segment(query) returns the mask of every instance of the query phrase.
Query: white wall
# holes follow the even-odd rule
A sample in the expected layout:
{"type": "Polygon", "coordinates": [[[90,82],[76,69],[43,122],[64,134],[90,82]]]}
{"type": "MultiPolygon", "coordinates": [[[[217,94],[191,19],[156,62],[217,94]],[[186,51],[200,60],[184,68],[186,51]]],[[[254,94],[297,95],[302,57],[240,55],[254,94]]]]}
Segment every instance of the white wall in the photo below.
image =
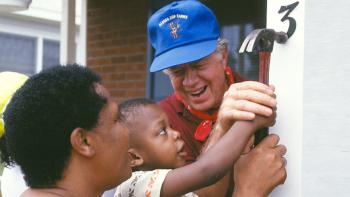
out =
{"type": "Polygon", "coordinates": [[[44,35],[47,38],[55,40],[59,40],[59,25],[57,22],[56,24],[52,23],[45,23],[42,21],[29,20],[28,18],[20,18],[16,17],[6,14],[1,14],[0,12],[0,32],[12,33],[15,34],[34,37],[40,37],[44,35]]]}
{"type": "MultiPolygon", "coordinates": [[[[348,119],[350,115],[350,53],[350,11],[350,1],[346,0],[331,1],[323,0],[300,1],[295,10],[291,12],[290,17],[296,19],[297,25],[296,32],[285,45],[276,45],[272,54],[270,76],[271,74],[271,83],[275,84],[277,89],[278,111],[277,125],[270,130],[281,135],[281,142],[287,146],[288,152],[286,156],[288,161],[287,169],[288,175],[286,183],[273,192],[272,197],[327,197],[331,196],[344,197],[350,196],[350,133],[349,129],[350,123],[348,119]]],[[[280,22],[283,15],[278,13],[279,7],[296,2],[296,0],[268,0],[267,21],[268,28],[286,31],[289,22],[280,22]]]]}
{"type": "Polygon", "coordinates": [[[342,197],[350,197],[350,87],[350,11],[350,1],[346,0],[329,1],[327,0],[309,0],[305,2],[305,52],[304,75],[304,111],[303,109],[304,118],[302,170],[302,194],[306,197],[312,196],[325,197],[333,196],[342,197]]]}
{"type": "MultiPolygon", "coordinates": [[[[280,137],[280,142],[286,146],[288,150],[286,155],[287,163],[287,170],[288,176],[286,182],[272,193],[271,197],[297,197],[301,196],[301,171],[303,128],[303,83],[304,31],[304,3],[300,1],[299,5],[288,15],[296,20],[296,31],[288,40],[286,44],[275,44],[271,57],[270,72],[270,83],[276,86],[277,99],[278,103],[277,118],[275,126],[269,130],[272,133],[277,133],[280,137]]],[[[278,13],[279,9],[283,6],[289,5],[295,2],[294,0],[268,0],[267,23],[267,27],[280,31],[287,32],[289,25],[289,21],[280,21],[287,12],[278,13]]]]}
{"type": "MultiPolygon", "coordinates": [[[[57,22],[61,21],[62,1],[63,0],[32,0],[32,2],[28,10],[20,11],[16,12],[16,14],[21,15],[27,16],[44,19],[48,20],[57,21],[57,22]]],[[[76,0],[76,5],[77,3],[76,10],[76,24],[80,24],[81,8],[81,1],[83,0],[76,0]]]]}

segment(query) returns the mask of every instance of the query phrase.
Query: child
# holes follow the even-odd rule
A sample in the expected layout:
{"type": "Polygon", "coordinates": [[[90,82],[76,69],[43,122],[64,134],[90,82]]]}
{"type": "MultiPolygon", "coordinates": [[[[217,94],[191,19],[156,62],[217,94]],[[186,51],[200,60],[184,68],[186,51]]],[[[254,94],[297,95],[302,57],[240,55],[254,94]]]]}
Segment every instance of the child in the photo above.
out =
{"type": "Polygon", "coordinates": [[[258,117],[253,121],[244,121],[236,122],[220,140],[199,158],[196,162],[186,165],[184,157],[186,153],[183,149],[184,143],[179,133],[171,128],[166,114],[162,110],[155,102],[145,99],[132,99],[120,104],[120,112],[122,120],[130,130],[130,143],[129,154],[131,158],[131,166],[134,172],[131,178],[127,181],[121,184],[117,189],[114,197],[133,196],[180,196],[186,194],[186,196],[197,196],[193,193],[187,193],[209,185],[213,184],[225,175],[232,167],[234,163],[239,157],[248,140],[258,128],[270,126],[274,121],[274,116],[267,118],[258,117]]]}

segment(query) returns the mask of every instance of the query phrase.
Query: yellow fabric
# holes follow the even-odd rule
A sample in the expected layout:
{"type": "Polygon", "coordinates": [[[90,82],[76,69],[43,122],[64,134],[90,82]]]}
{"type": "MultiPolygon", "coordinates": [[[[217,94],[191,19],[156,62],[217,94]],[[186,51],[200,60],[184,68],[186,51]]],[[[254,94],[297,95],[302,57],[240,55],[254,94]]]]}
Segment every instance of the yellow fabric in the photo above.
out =
{"type": "Polygon", "coordinates": [[[28,78],[27,76],[19,73],[13,72],[0,72],[0,136],[2,136],[4,132],[4,128],[3,113],[5,109],[6,106],[10,100],[15,91],[21,87],[28,78]]]}

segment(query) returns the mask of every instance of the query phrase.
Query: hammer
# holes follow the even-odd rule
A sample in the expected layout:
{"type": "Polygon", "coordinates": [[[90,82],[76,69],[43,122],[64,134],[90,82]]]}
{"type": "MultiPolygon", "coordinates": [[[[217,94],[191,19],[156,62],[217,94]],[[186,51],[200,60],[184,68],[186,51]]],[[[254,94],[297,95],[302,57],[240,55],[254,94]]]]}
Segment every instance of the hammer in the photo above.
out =
{"type": "MultiPolygon", "coordinates": [[[[272,29],[257,29],[253,31],[246,37],[239,50],[239,53],[243,53],[246,52],[250,53],[255,52],[253,53],[259,52],[259,82],[266,84],[269,84],[269,71],[270,57],[274,44],[274,40],[278,43],[285,43],[288,39],[287,33],[281,32],[276,32],[272,29]]],[[[255,133],[255,140],[254,144],[257,145],[262,139],[268,135],[268,128],[263,128],[255,133]]]]}

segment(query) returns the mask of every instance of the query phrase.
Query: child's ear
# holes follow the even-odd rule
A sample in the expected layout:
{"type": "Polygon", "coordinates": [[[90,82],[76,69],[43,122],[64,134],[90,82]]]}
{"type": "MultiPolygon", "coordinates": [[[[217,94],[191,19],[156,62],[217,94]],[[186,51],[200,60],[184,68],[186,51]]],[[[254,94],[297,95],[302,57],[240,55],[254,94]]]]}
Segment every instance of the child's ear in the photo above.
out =
{"type": "Polygon", "coordinates": [[[92,146],[93,142],[92,136],[89,135],[89,131],[88,133],[85,129],[79,128],[75,128],[71,134],[70,139],[70,140],[72,147],[75,151],[76,152],[87,157],[90,157],[94,155],[95,153],[94,147],[92,146]]]}
{"type": "Polygon", "coordinates": [[[143,165],[144,161],[142,155],[140,154],[139,153],[136,149],[132,148],[131,147],[128,151],[128,153],[131,159],[131,166],[132,168],[136,168],[142,165],[143,165]]]}

